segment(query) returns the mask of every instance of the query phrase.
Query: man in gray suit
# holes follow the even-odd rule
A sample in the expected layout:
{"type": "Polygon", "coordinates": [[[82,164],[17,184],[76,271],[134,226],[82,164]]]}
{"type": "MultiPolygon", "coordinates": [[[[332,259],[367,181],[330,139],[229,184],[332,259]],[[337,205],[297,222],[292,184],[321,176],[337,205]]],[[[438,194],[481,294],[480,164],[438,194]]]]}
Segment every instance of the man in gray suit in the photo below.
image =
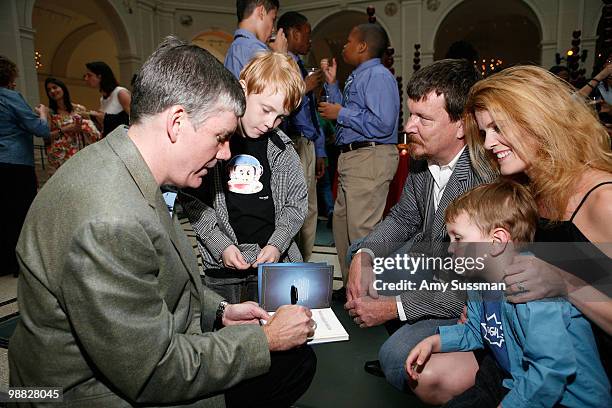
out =
{"type": "MultiPolygon", "coordinates": [[[[346,307],[356,323],[365,328],[381,324],[399,320],[394,328],[404,325],[392,335],[382,347],[379,354],[382,370],[388,381],[401,390],[407,386],[404,364],[409,351],[423,338],[433,334],[439,325],[455,324],[465,303],[461,294],[451,291],[445,292],[410,290],[393,297],[380,297],[371,284],[375,278],[372,271],[374,258],[389,256],[404,247],[399,253],[411,252],[428,248],[430,255],[445,256],[439,244],[448,241],[444,220],[445,207],[457,196],[490,179],[492,175],[479,176],[471,166],[469,151],[466,146],[462,118],[463,109],[471,86],[478,80],[478,74],[469,61],[448,59],[437,62],[416,72],[407,85],[411,116],[404,127],[409,139],[411,156],[410,171],[400,200],[392,209],[389,214],[362,242],[350,266],[346,307]]],[[[375,372],[377,362],[366,362],[366,371],[375,372]]],[[[421,273],[412,279],[416,281],[425,274],[421,273]]],[[[465,364],[476,364],[473,357],[465,364]]],[[[404,277],[409,278],[410,274],[404,270],[404,277]]]]}
{"type": "Polygon", "coordinates": [[[72,406],[111,407],[134,405],[183,405],[203,407],[289,406],[309,387],[316,365],[314,354],[308,346],[300,347],[314,331],[310,310],[295,306],[281,307],[272,318],[254,303],[231,304],[201,285],[195,255],[178,223],[170,217],[159,186],[199,187],[201,179],[218,160],[229,157],[228,140],[245,108],[244,94],[237,80],[205,50],[170,37],[146,60],[135,82],[131,107],[131,128],[119,127],[103,140],[75,155],[42,188],[30,210],[17,247],[21,270],[18,292],[21,320],[9,344],[10,386],[50,386],[63,388],[63,400],[72,406]],[[262,328],[258,319],[269,320],[262,328]]]}

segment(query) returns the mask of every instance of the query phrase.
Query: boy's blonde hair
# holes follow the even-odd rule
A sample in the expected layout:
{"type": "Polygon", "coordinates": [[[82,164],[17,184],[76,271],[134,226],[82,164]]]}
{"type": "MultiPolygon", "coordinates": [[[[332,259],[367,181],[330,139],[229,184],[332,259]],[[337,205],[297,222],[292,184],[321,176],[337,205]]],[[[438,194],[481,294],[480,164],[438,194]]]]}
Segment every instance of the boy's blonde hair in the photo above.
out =
{"type": "Polygon", "coordinates": [[[450,223],[457,219],[462,213],[466,213],[483,234],[489,234],[494,228],[504,228],[509,232],[514,242],[532,242],[538,222],[538,212],[536,203],[527,188],[513,181],[502,179],[493,183],[479,186],[463,194],[448,205],[445,214],[445,222],[450,223]]]}
{"type": "Polygon", "coordinates": [[[298,107],[305,92],[305,84],[297,64],[292,57],[286,54],[271,52],[263,52],[257,54],[241,71],[239,79],[246,83],[246,90],[247,96],[250,94],[259,94],[267,90],[271,90],[275,93],[285,93],[284,108],[287,112],[292,112],[298,107]]]}

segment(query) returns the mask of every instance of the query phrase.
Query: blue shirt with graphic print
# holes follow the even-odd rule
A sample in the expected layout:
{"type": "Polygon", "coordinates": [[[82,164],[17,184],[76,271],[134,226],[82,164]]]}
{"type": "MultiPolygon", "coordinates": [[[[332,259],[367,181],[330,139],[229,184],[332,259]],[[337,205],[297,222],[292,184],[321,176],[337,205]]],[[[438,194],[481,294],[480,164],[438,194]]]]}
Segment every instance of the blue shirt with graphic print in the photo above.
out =
{"type": "Polygon", "coordinates": [[[467,323],[438,327],[442,352],[470,351],[484,348],[494,342],[504,346],[505,352],[498,346],[496,358],[502,365],[504,357],[509,363],[509,376],[503,380],[503,386],[510,390],[501,403],[502,408],[543,407],[562,406],[575,408],[612,406],[612,396],[608,379],[601,363],[591,326],[579,310],[565,299],[554,298],[518,304],[513,304],[502,298],[496,304],[498,309],[484,311],[485,303],[480,292],[468,291],[467,314],[467,323]],[[488,339],[483,334],[482,315],[495,317],[488,320],[486,332],[488,339]]]}
{"type": "Polygon", "coordinates": [[[483,297],[482,312],[480,318],[480,330],[485,343],[500,366],[508,373],[510,373],[510,362],[508,357],[508,353],[504,336],[504,330],[502,322],[502,316],[501,303],[503,300],[503,295],[502,291],[484,291],[480,293],[483,297]]]}

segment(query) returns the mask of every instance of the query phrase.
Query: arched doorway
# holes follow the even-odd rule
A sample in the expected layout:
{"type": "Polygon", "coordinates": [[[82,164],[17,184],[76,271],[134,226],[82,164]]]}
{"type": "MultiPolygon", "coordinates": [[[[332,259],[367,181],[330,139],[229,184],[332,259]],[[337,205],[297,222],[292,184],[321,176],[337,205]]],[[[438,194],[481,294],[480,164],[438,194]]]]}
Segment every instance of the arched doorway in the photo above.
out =
{"type": "Polygon", "coordinates": [[[312,36],[312,46],[311,51],[307,58],[307,63],[316,67],[321,59],[335,57],[338,64],[337,78],[342,85],[345,80],[354,68],[345,63],[342,59],[341,52],[344,45],[351,30],[354,26],[368,22],[368,17],[366,13],[356,11],[349,10],[336,13],[327,17],[313,27],[312,36]]]}
{"type": "Polygon", "coordinates": [[[129,86],[132,70],[128,70],[121,60],[121,55],[131,55],[132,47],[126,30],[121,19],[110,2],[106,0],[95,0],[88,2],[74,2],[70,0],[36,0],[32,12],[32,27],[36,30],[34,44],[37,55],[37,71],[40,101],[47,104],[47,99],[44,87],[45,78],[52,76],[64,81],[69,88],[73,100],[93,109],[97,109],[99,105],[99,94],[97,90],[87,87],[82,78],[86,62],[97,60],[106,62],[112,69],[122,86],[129,86]]]}
{"type": "Polygon", "coordinates": [[[521,0],[506,0],[498,2],[492,2],[488,0],[465,0],[452,9],[443,20],[436,33],[434,44],[434,60],[444,59],[451,45],[457,41],[464,41],[472,45],[479,54],[479,64],[482,70],[482,60],[485,59],[485,69],[490,72],[492,60],[496,72],[501,68],[521,63],[541,64],[541,51],[542,31],[540,21],[530,6],[521,0]],[[496,65],[500,60],[502,64],[496,65]]]}

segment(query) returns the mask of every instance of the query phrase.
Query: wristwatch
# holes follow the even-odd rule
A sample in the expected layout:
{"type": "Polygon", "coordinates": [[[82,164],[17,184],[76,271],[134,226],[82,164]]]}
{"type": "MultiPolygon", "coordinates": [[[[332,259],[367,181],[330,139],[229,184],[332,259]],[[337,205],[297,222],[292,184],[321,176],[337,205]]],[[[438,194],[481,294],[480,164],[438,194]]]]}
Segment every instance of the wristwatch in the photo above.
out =
{"type": "Polygon", "coordinates": [[[225,311],[226,307],[230,304],[227,301],[223,300],[219,303],[217,310],[216,311],[216,315],[214,327],[215,329],[219,329],[223,327],[224,327],[222,321],[225,311]]]}

